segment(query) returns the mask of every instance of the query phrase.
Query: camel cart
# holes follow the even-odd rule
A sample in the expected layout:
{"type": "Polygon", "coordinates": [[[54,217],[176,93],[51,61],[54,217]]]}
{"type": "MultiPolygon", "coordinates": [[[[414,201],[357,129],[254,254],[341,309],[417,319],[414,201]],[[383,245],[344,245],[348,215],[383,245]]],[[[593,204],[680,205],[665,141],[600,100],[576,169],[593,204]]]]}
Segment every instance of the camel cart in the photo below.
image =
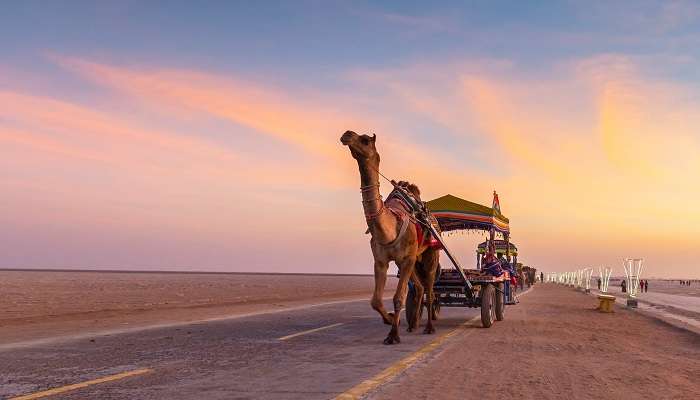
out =
{"type": "MultiPolygon", "coordinates": [[[[438,315],[440,307],[462,307],[481,308],[481,324],[486,328],[490,327],[494,321],[504,319],[506,305],[518,303],[511,289],[511,274],[506,270],[497,276],[485,271],[478,256],[475,270],[463,268],[453,254],[447,247],[442,239],[442,234],[463,231],[487,231],[490,235],[490,241],[494,241],[498,253],[500,242],[503,254],[517,256],[517,248],[509,243],[509,220],[501,214],[497,195],[494,191],[493,207],[488,207],[449,195],[426,202],[427,207],[439,226],[441,233],[433,231],[433,235],[439,240],[443,250],[452,264],[453,268],[440,268],[439,274],[434,285],[434,291],[436,299],[434,312],[429,314],[438,315]],[[502,240],[496,241],[496,234],[501,236],[502,240]]],[[[408,316],[412,313],[416,291],[410,284],[406,303],[408,316]]],[[[484,251],[489,248],[485,244],[484,251]]]]}
{"type": "Polygon", "coordinates": [[[535,282],[536,278],[536,268],[528,266],[523,266],[522,269],[525,280],[526,285],[527,284],[528,288],[532,286],[535,282]]]}

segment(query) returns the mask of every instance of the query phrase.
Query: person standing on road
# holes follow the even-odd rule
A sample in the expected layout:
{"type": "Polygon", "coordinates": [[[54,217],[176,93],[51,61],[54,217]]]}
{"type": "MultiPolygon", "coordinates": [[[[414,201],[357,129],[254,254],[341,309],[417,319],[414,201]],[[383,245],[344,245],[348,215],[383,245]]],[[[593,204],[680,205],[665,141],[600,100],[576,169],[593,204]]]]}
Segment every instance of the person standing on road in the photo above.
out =
{"type": "Polygon", "coordinates": [[[601,278],[599,278],[601,277],[597,278],[597,285],[599,292],[601,289],[601,278]]]}
{"type": "Polygon", "coordinates": [[[645,293],[648,292],[648,284],[649,286],[648,280],[645,280],[644,291],[645,293]]]}
{"type": "Polygon", "coordinates": [[[623,280],[622,279],[621,286],[622,293],[626,293],[627,289],[626,291],[626,282],[627,281],[623,280]]]}

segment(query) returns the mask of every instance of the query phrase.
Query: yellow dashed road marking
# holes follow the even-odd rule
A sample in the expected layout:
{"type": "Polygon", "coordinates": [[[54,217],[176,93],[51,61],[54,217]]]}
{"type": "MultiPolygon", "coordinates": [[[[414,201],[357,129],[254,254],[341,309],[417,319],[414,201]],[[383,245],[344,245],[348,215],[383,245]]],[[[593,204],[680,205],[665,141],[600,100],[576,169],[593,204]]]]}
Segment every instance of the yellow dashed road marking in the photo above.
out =
{"type": "MultiPolygon", "coordinates": [[[[412,366],[422,358],[443,344],[446,340],[455,335],[465,326],[481,319],[479,315],[460,325],[451,331],[435,339],[422,347],[415,352],[393,364],[378,374],[371,378],[366,380],[337,396],[334,400],[352,400],[359,399],[380,386],[392,380],[399,374],[412,366]]],[[[534,287],[531,288],[521,293],[519,298],[532,291],[534,287]]]]}
{"type": "Polygon", "coordinates": [[[70,391],[87,387],[93,385],[122,379],[133,376],[141,375],[147,373],[152,372],[152,369],[146,368],[143,369],[133,370],[92,380],[70,385],[60,387],[44,391],[34,393],[11,398],[8,400],[30,400],[37,399],[70,391]]]}
{"type": "Polygon", "coordinates": [[[448,339],[458,333],[465,326],[479,319],[481,316],[477,316],[460,325],[451,331],[435,339],[422,347],[415,352],[393,364],[375,376],[362,382],[349,390],[335,397],[335,400],[349,400],[358,399],[380,386],[388,382],[413,365],[423,357],[434,350],[441,345],[448,339]]]}

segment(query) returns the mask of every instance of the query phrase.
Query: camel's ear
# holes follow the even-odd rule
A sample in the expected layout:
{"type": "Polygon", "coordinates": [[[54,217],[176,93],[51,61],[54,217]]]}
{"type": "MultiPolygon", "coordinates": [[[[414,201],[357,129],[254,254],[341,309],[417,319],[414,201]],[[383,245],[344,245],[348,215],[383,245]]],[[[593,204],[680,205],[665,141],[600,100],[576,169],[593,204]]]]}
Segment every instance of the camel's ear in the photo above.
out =
{"type": "Polygon", "coordinates": [[[371,138],[371,140],[372,142],[376,142],[376,134],[373,134],[371,138]]]}

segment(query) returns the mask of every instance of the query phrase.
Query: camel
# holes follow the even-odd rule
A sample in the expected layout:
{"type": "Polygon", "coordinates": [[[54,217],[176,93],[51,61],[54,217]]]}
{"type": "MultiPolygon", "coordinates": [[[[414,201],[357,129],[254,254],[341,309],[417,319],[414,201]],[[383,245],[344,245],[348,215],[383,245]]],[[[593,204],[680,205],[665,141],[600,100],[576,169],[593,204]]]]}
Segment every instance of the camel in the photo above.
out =
{"type": "MultiPolygon", "coordinates": [[[[376,136],[361,135],[347,130],[340,138],[341,143],[349,148],[352,156],[358,163],[361,181],[362,204],[368,227],[368,231],[371,235],[370,245],[374,260],[374,276],[375,286],[370,306],[379,313],[385,324],[391,325],[391,330],[384,341],[386,345],[400,343],[399,333],[400,313],[405,303],[409,278],[416,284],[416,306],[414,315],[407,316],[409,332],[418,327],[418,311],[422,305],[423,293],[427,292],[427,302],[428,310],[433,310],[432,304],[434,300],[433,286],[438,268],[439,250],[425,244],[424,236],[419,238],[417,230],[407,216],[398,211],[388,203],[383,202],[379,189],[379,169],[380,157],[375,148],[376,136]],[[399,281],[393,298],[394,312],[389,314],[385,309],[382,300],[390,261],[394,261],[399,268],[399,281]]],[[[432,322],[432,313],[429,313],[424,333],[431,334],[435,332],[432,322]]],[[[420,193],[416,186],[403,182],[399,182],[417,197],[420,193]]]]}

